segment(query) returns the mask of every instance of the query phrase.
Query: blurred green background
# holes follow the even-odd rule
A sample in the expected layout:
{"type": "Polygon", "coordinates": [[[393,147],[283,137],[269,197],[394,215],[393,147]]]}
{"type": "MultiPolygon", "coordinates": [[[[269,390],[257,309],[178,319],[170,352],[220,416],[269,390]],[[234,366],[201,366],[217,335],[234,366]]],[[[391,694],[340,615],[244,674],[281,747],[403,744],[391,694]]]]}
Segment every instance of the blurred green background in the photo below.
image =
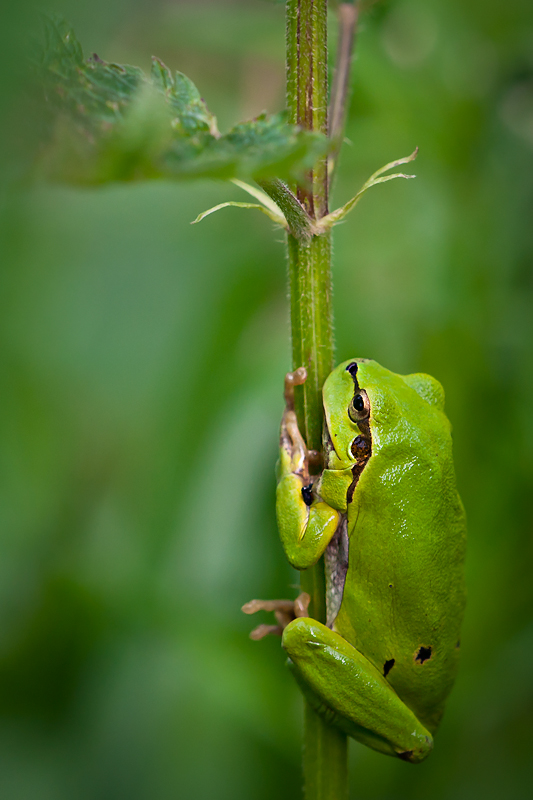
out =
{"type": "MultiPolygon", "coordinates": [[[[283,107],[284,6],[260,0],[114,0],[29,2],[3,3],[0,42],[1,285],[0,544],[0,796],[9,800],[129,800],[298,798],[300,791],[301,702],[277,641],[249,642],[250,621],[238,609],[250,597],[294,597],[297,576],[285,563],[274,525],[274,473],[283,376],[290,364],[283,236],[259,213],[227,209],[192,228],[189,223],[200,211],[226,199],[246,199],[235,187],[217,183],[133,185],[84,190],[31,183],[27,171],[38,146],[39,127],[26,96],[23,60],[28,35],[39,31],[39,12],[59,11],[72,23],[87,53],[148,68],[151,53],[193,78],[224,129],[241,118],[283,107]]],[[[359,37],[347,138],[333,201],[344,203],[376,168],[419,147],[415,180],[375,188],[335,235],[335,282],[337,357],[371,356],[397,372],[428,371],[444,383],[454,433],[458,480],[469,518],[468,609],[463,632],[462,668],[430,760],[416,767],[351,744],[352,798],[530,798],[533,784],[533,335],[533,8],[529,0],[382,0],[365,14],[359,37]]]]}

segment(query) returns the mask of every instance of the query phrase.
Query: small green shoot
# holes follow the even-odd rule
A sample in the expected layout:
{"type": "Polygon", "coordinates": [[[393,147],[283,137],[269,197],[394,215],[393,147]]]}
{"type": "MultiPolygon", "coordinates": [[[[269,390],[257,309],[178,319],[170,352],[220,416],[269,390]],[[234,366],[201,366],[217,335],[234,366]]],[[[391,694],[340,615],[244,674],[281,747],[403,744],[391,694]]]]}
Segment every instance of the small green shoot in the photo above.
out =
{"type": "Polygon", "coordinates": [[[363,195],[373,186],[399,178],[411,179],[417,177],[411,174],[397,173],[389,175],[384,175],[384,173],[400,165],[412,162],[416,157],[418,153],[418,146],[410,156],[398,159],[385,165],[372,174],[355,196],[343,206],[330,213],[317,222],[316,227],[316,232],[319,233],[323,232],[342,221],[347,215],[357,204],[363,195]]]}

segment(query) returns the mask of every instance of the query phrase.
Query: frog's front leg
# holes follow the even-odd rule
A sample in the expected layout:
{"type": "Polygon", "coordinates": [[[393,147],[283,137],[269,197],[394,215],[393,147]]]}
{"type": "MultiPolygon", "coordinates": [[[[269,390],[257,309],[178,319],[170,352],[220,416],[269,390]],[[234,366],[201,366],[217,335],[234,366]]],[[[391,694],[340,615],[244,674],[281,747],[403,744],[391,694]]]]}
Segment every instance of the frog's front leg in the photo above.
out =
{"type": "Polygon", "coordinates": [[[313,490],[313,483],[309,473],[309,462],[312,457],[316,457],[316,453],[308,451],[304,440],[299,430],[294,405],[293,387],[304,382],[307,376],[305,369],[301,367],[293,373],[288,373],[285,382],[285,393],[286,405],[281,424],[279,479],[276,496],[276,512],[281,541],[288,559],[296,569],[305,569],[315,564],[322,555],[334,534],[340,521],[340,513],[315,497],[313,490]]]}
{"type": "Polygon", "coordinates": [[[299,618],[290,623],[283,632],[282,644],[288,655],[291,668],[306,698],[318,714],[353,738],[374,749],[416,763],[424,759],[432,749],[433,741],[430,733],[422,725],[414,714],[401,700],[377,668],[342,637],[319,622],[309,618],[299,618]]]}

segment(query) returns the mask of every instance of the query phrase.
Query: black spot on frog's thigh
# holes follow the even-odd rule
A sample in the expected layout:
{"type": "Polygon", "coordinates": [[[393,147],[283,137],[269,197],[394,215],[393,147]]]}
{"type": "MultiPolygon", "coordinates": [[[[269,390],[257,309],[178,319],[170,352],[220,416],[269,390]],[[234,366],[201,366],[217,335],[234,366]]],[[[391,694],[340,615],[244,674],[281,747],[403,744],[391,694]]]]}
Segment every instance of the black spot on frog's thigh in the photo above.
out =
{"type": "Polygon", "coordinates": [[[309,484],[309,485],[302,487],[301,492],[303,501],[307,506],[311,506],[313,501],[312,488],[313,484],[309,484]]]}
{"type": "Polygon", "coordinates": [[[429,660],[432,655],[432,650],[431,646],[425,647],[427,646],[421,646],[417,652],[415,656],[415,662],[422,664],[429,660]]]}
{"type": "Polygon", "coordinates": [[[456,649],[460,649],[461,644],[460,640],[458,640],[455,646],[456,649]]]}
{"type": "Polygon", "coordinates": [[[383,667],[383,673],[384,677],[386,677],[394,665],[395,664],[395,660],[394,658],[386,661],[383,667]]]}

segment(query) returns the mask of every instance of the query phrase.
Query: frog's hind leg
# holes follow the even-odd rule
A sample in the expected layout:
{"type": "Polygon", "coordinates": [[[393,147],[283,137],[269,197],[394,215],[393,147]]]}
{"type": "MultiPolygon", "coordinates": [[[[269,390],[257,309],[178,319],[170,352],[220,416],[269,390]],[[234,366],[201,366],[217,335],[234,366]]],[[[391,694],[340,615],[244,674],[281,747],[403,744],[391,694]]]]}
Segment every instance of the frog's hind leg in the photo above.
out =
{"type": "Polygon", "coordinates": [[[262,624],[256,627],[250,634],[250,638],[254,640],[259,640],[268,635],[277,635],[281,636],[286,626],[294,619],[307,616],[310,597],[307,593],[303,592],[294,601],[286,600],[261,600],[255,599],[245,604],[241,610],[247,614],[252,614],[262,610],[269,612],[274,612],[278,625],[270,625],[262,624]]]}
{"type": "Polygon", "coordinates": [[[318,714],[357,740],[381,752],[415,763],[424,759],[433,748],[432,736],[422,725],[411,710],[406,706],[374,665],[338,634],[315,620],[306,617],[293,620],[284,630],[282,643],[290,659],[290,666],[306,698],[318,714]]]}

